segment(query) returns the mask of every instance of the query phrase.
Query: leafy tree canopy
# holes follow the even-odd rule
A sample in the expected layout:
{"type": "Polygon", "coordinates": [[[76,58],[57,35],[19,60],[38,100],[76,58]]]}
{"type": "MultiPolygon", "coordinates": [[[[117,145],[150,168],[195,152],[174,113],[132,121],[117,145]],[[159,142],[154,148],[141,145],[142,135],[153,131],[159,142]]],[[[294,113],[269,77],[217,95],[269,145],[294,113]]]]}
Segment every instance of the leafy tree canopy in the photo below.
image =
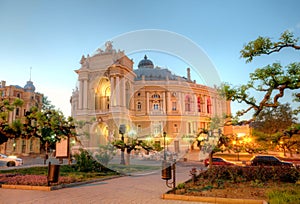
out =
{"type": "MultiPolygon", "coordinates": [[[[242,110],[237,113],[237,116],[241,116],[253,110],[253,118],[246,122],[250,123],[255,120],[256,117],[267,107],[277,108],[280,104],[280,99],[284,98],[286,90],[293,91],[294,101],[300,101],[300,93],[298,92],[300,87],[300,62],[293,62],[284,67],[280,63],[276,62],[255,70],[254,72],[250,74],[250,79],[246,84],[239,86],[233,86],[227,83],[223,84],[222,90],[227,99],[233,101],[246,104],[247,108],[242,110]],[[261,95],[261,98],[254,96],[261,95]]],[[[286,31],[281,36],[278,41],[273,41],[268,37],[258,37],[257,39],[246,44],[241,51],[241,57],[246,59],[246,62],[251,62],[255,56],[268,55],[275,52],[279,52],[281,49],[289,47],[299,51],[298,38],[294,37],[293,33],[286,31]]],[[[293,112],[298,113],[300,109],[298,105],[293,112]]]]}
{"type": "Polygon", "coordinates": [[[243,50],[240,51],[242,59],[243,58],[245,58],[247,63],[251,62],[255,56],[268,55],[275,52],[279,52],[281,49],[286,48],[293,48],[299,51],[300,47],[299,45],[297,45],[299,38],[295,38],[293,33],[289,31],[284,31],[281,35],[278,41],[272,41],[270,37],[265,37],[259,36],[256,40],[252,41],[251,40],[248,44],[244,45],[243,50]]]}

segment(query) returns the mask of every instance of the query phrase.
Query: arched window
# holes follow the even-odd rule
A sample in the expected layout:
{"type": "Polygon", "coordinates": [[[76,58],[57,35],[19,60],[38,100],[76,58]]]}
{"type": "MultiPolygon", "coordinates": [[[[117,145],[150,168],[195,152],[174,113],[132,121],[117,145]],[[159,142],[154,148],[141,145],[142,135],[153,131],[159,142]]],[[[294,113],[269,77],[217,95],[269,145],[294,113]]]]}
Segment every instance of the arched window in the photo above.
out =
{"type": "Polygon", "coordinates": [[[138,102],[137,105],[137,110],[140,111],[141,109],[141,102],[138,102]]]}
{"type": "Polygon", "coordinates": [[[159,94],[156,94],[152,95],[152,98],[160,98],[160,95],[159,94]]]}
{"type": "Polygon", "coordinates": [[[177,109],[177,105],[176,101],[173,101],[172,104],[172,111],[176,111],[177,109]]]}
{"type": "Polygon", "coordinates": [[[142,130],[140,123],[138,126],[137,124],[137,133],[141,133],[141,129],[142,130]]]}
{"type": "Polygon", "coordinates": [[[159,110],[159,104],[158,103],[154,103],[153,106],[153,110],[159,110]]]}
{"type": "Polygon", "coordinates": [[[202,103],[202,98],[199,96],[197,99],[197,106],[198,112],[201,112],[201,106],[203,102],[202,103]]]}
{"type": "Polygon", "coordinates": [[[18,112],[20,112],[18,107],[17,109],[16,107],[16,116],[19,116],[20,113],[18,112]]]}
{"type": "Polygon", "coordinates": [[[185,100],[185,110],[186,112],[190,112],[191,110],[191,97],[188,95],[186,95],[185,100]]]}
{"type": "Polygon", "coordinates": [[[211,113],[211,106],[212,106],[210,97],[208,97],[207,102],[207,113],[211,113]]]}

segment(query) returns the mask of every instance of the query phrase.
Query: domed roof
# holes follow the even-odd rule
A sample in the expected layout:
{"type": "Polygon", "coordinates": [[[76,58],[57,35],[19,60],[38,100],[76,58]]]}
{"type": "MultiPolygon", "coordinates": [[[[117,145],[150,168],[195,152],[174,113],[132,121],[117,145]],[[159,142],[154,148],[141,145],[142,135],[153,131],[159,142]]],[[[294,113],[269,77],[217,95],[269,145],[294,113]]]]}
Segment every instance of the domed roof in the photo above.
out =
{"type": "Polygon", "coordinates": [[[25,91],[28,92],[34,92],[35,90],[35,86],[34,86],[32,81],[27,81],[26,85],[24,87],[25,91]]]}
{"type": "Polygon", "coordinates": [[[148,57],[145,55],[143,60],[140,61],[138,65],[138,68],[154,68],[154,65],[152,61],[146,58],[148,57]]]}

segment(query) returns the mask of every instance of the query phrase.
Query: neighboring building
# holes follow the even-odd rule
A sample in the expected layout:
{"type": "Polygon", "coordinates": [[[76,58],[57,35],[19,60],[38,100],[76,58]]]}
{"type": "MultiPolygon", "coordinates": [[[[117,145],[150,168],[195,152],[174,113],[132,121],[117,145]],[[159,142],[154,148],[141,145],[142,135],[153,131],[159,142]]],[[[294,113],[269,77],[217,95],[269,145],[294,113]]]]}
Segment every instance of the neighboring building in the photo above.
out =
{"type": "Polygon", "coordinates": [[[195,136],[200,128],[208,128],[209,124],[210,118],[216,116],[223,116],[224,113],[230,113],[230,103],[221,98],[216,89],[199,84],[192,80],[190,71],[187,67],[187,76],[183,77],[174,75],[168,69],[155,66],[152,61],[145,56],[138,64],[138,69],[133,69],[134,62],[125,55],[123,51],[117,51],[112,48],[111,42],[107,42],[105,51],[99,49],[95,55],[85,57],[84,55],[80,61],[81,67],[77,70],[79,86],[73,91],[71,99],[72,112],[71,114],[76,120],[91,121],[94,117],[95,121],[88,124],[85,131],[89,131],[89,137],[82,136],[81,141],[86,147],[95,148],[100,144],[107,144],[109,141],[120,138],[119,131],[119,127],[122,123],[126,125],[127,132],[126,136],[132,137],[136,137],[142,140],[151,140],[157,142],[162,142],[163,138],[163,132],[167,133],[168,141],[175,141],[174,145],[185,142],[181,139],[185,136],[195,136]]]}
{"type": "Polygon", "coordinates": [[[233,134],[234,135],[235,135],[239,138],[251,137],[252,136],[251,133],[252,135],[251,131],[251,127],[247,124],[248,125],[240,125],[232,126],[233,134]]]}
{"type": "MultiPolygon", "coordinates": [[[[11,102],[18,98],[22,99],[24,102],[22,107],[16,107],[13,111],[9,112],[8,119],[9,123],[17,119],[23,120],[25,115],[27,111],[29,111],[31,107],[35,106],[41,109],[42,107],[42,99],[43,95],[39,93],[35,92],[35,87],[30,79],[24,87],[16,85],[11,85],[7,86],[5,81],[1,81],[0,88],[0,96],[2,100],[7,98],[11,102]]],[[[5,143],[0,146],[0,152],[10,155],[11,154],[21,154],[40,153],[40,142],[39,138],[33,137],[27,139],[18,138],[16,139],[10,139],[5,143]]]]}

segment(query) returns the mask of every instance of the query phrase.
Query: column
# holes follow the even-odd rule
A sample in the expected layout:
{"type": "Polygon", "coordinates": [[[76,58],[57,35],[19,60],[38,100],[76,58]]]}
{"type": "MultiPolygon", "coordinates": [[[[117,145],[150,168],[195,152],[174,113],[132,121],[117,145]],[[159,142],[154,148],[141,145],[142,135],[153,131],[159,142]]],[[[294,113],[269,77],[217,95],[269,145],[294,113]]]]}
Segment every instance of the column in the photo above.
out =
{"type": "Polygon", "coordinates": [[[181,100],[182,114],[186,113],[185,112],[185,94],[183,93],[181,93],[181,100]]]}
{"type": "Polygon", "coordinates": [[[83,83],[81,79],[79,82],[79,109],[82,109],[82,105],[83,101],[82,102],[83,94],[83,83]]]}
{"type": "Polygon", "coordinates": [[[146,114],[149,114],[149,92],[147,92],[146,95],[146,114]]]}
{"type": "Polygon", "coordinates": [[[116,106],[115,105],[115,81],[113,75],[110,79],[111,90],[110,103],[110,107],[116,106]]]}
{"type": "Polygon", "coordinates": [[[180,93],[182,92],[178,93],[178,97],[177,102],[178,111],[182,114],[183,114],[182,107],[181,108],[182,98],[182,93],[180,93]]]}
{"type": "Polygon", "coordinates": [[[207,113],[207,96],[205,96],[207,95],[203,96],[204,104],[204,108],[203,112],[206,113],[207,113]]]}
{"type": "Polygon", "coordinates": [[[115,93],[116,101],[116,106],[120,106],[120,83],[119,76],[117,76],[116,79],[115,93]]]}
{"type": "Polygon", "coordinates": [[[166,112],[166,103],[165,96],[165,92],[163,92],[163,97],[162,104],[162,108],[164,115],[166,112]]]}
{"type": "Polygon", "coordinates": [[[83,89],[83,108],[86,109],[87,109],[88,94],[88,86],[87,79],[84,79],[83,84],[84,88],[83,89]]]}
{"type": "Polygon", "coordinates": [[[198,114],[198,99],[196,94],[194,94],[194,113],[197,114],[198,114]]]}
{"type": "Polygon", "coordinates": [[[167,99],[166,112],[171,112],[172,108],[171,99],[171,93],[169,92],[167,92],[167,99]]]}
{"type": "Polygon", "coordinates": [[[129,96],[130,94],[129,102],[130,106],[130,110],[134,110],[135,108],[135,104],[136,100],[134,100],[135,98],[134,94],[134,90],[133,86],[130,86],[130,92],[129,96]]]}
{"type": "Polygon", "coordinates": [[[124,107],[126,107],[126,99],[125,101],[126,97],[126,91],[125,82],[125,78],[124,76],[121,80],[121,88],[120,86],[121,92],[121,104],[120,105],[124,107]]]}

